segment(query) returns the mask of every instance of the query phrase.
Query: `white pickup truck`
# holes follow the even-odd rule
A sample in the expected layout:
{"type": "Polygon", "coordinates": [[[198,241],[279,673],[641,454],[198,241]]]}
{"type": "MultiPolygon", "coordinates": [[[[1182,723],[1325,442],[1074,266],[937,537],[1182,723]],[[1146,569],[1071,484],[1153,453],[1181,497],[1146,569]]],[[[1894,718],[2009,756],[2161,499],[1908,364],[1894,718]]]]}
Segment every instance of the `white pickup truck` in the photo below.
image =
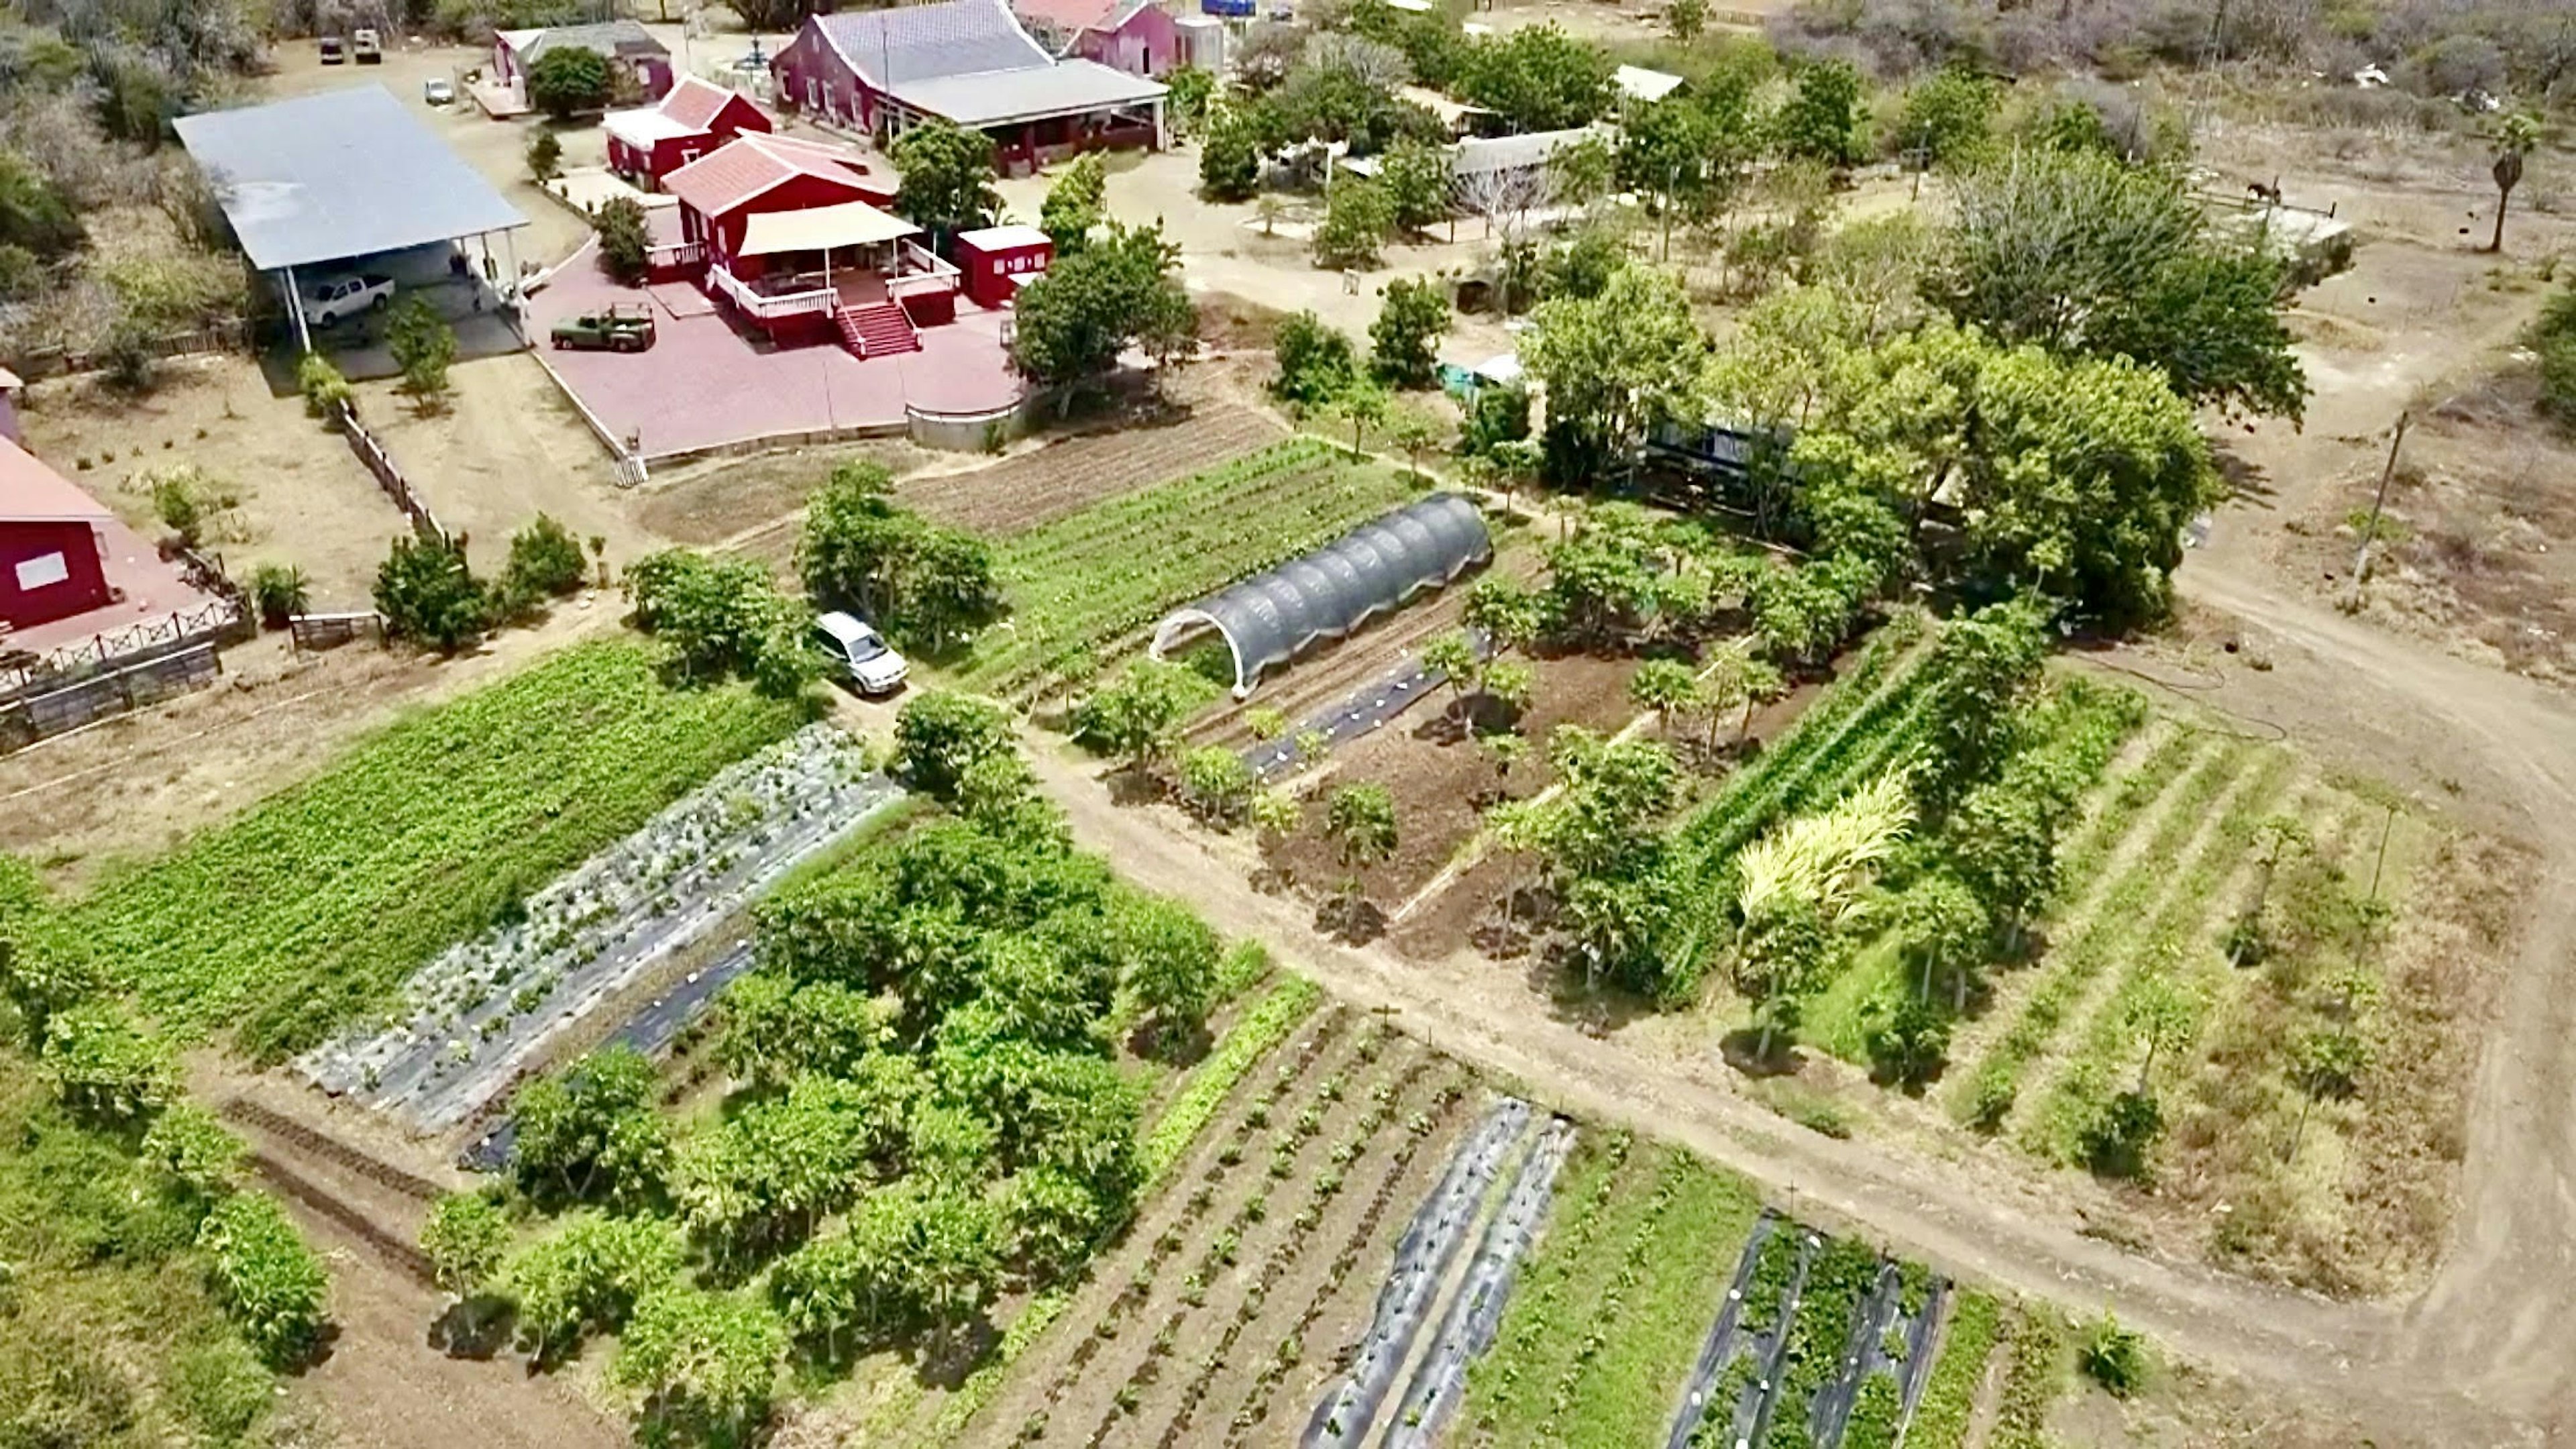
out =
{"type": "Polygon", "coordinates": [[[371,309],[380,310],[390,305],[396,286],[390,277],[378,273],[320,278],[305,285],[300,301],[306,323],[314,327],[328,328],[347,318],[371,309]]]}

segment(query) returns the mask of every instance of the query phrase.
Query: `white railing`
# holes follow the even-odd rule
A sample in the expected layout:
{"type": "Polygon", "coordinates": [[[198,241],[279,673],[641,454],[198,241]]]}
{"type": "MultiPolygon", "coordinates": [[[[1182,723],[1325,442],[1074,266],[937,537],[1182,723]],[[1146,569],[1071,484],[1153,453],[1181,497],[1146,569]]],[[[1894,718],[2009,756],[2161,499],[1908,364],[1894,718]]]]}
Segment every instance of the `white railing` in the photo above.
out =
{"type": "Polygon", "coordinates": [[[926,274],[945,277],[953,282],[960,274],[955,266],[917,243],[906,240],[898,243],[898,275],[926,274]]]}
{"type": "Polygon", "coordinates": [[[711,265],[705,273],[710,285],[721,292],[746,314],[764,320],[814,313],[831,313],[837,302],[836,292],[826,288],[769,296],[760,293],[719,265],[711,265]]]}
{"type": "Polygon", "coordinates": [[[648,266],[658,268],[693,265],[705,260],[705,246],[697,241],[648,246],[647,257],[648,266]]]}

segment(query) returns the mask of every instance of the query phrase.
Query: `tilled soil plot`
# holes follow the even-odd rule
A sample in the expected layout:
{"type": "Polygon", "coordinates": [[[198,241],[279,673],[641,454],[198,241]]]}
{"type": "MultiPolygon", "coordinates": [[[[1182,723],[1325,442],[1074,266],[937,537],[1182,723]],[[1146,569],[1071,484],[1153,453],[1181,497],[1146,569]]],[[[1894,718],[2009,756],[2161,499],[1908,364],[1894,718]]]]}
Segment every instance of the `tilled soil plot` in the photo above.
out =
{"type": "MultiPolygon", "coordinates": [[[[1143,1211],[1118,1253],[1101,1261],[1057,1326],[1018,1360],[1011,1385],[969,1426],[960,1443],[997,1446],[1020,1442],[1031,1424],[1047,1425],[1045,1442],[1075,1443],[1097,1422],[1100,1405],[1092,1403],[1087,1417],[1077,1401],[1082,1388],[1111,1371],[1107,1360],[1123,1346],[1114,1341],[1144,1324],[1159,1323],[1177,1298],[1180,1276],[1227,1220],[1268,1180],[1250,1154],[1267,1133],[1250,1125],[1255,1100],[1286,1078],[1285,1103],[1357,1058],[1359,1018],[1346,1008],[1334,1007],[1317,1017],[1250,1073],[1161,1195],[1143,1211]]],[[[1280,1109],[1273,1107],[1267,1114],[1275,1126],[1280,1109]]],[[[1123,1383],[1123,1367],[1109,1389],[1123,1383]]]]}
{"type": "MultiPolygon", "coordinates": [[[[1267,850],[1269,863],[1321,897],[1332,893],[1348,876],[1324,827],[1328,792],[1356,782],[1384,783],[1395,796],[1398,848],[1395,856],[1360,873],[1364,895],[1374,904],[1390,911],[1438,873],[1482,822],[1476,799],[1497,780],[1490,757],[1442,712],[1446,694],[1400,717],[1395,725],[1334,753],[1332,773],[1309,803],[1301,829],[1267,850]]],[[[1507,784],[1512,795],[1527,796],[1544,788],[1551,778],[1543,757],[1548,736],[1560,725],[1575,724],[1606,733],[1622,727],[1635,712],[1625,693],[1635,659],[1568,655],[1538,659],[1532,701],[1518,728],[1532,744],[1527,761],[1513,768],[1507,784]]]]}
{"type": "Polygon", "coordinates": [[[1323,1205],[1306,1236],[1282,1242],[1259,1264],[1247,1261],[1249,1281],[1210,1334],[1188,1341],[1190,1364],[1169,1386],[1140,1404],[1135,1423],[1154,1432],[1133,1441],[1168,1449],[1242,1440],[1271,1443],[1283,1435],[1303,1403],[1275,1397],[1307,1360],[1309,1347],[1332,1347],[1311,1336],[1319,1320],[1346,1302],[1369,1302],[1411,1209],[1429,1190],[1469,1112],[1466,1069],[1412,1047],[1387,1122],[1343,1169],[1344,1183],[1323,1205]]]}
{"type": "Polygon", "coordinates": [[[897,499],[936,520],[992,537],[1005,537],[1074,513],[1095,502],[1166,480],[1201,472],[1278,440],[1285,435],[1277,423],[1248,409],[1218,404],[1202,406],[1172,422],[1072,437],[976,471],[915,477],[898,484],[897,499]]]}
{"type": "Polygon", "coordinates": [[[1419,1051],[1406,1039],[1387,1040],[1372,1027],[1353,1034],[1340,1052],[1328,1053],[1267,1111],[1267,1126],[1255,1126],[1215,1189],[1216,1210],[1200,1221],[1201,1233],[1168,1260],[1136,1313],[1049,1413],[1043,1436],[1028,1442],[1093,1446],[1149,1444],[1174,1415],[1191,1378],[1248,1291],[1260,1265],[1291,1242],[1310,1238],[1322,1210],[1318,1184],[1341,1145],[1403,1128],[1374,1097],[1381,1084],[1400,1096],[1419,1051]]]}
{"type": "Polygon", "coordinates": [[[475,1357],[433,1343],[450,1298],[429,1282],[427,1260],[412,1246],[429,1208],[403,1169],[377,1161],[355,1146],[254,1110],[230,1119],[250,1147],[257,1178],[278,1195],[327,1263],[332,1279],[329,1342],[319,1362],[298,1376],[294,1392],[310,1394],[323,1406],[339,1444],[355,1449],[449,1449],[464,1443],[487,1449],[582,1449],[626,1443],[628,1436],[557,1379],[529,1376],[506,1351],[475,1357]]]}

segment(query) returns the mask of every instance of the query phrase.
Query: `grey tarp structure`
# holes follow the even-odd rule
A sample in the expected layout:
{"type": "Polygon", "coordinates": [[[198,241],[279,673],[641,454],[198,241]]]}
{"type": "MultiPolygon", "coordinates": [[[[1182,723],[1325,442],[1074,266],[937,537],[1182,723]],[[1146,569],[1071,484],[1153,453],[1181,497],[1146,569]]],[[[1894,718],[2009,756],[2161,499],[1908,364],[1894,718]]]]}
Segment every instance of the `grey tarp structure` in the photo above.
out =
{"type": "Polygon", "coordinates": [[[1156,657],[1201,629],[1213,629],[1226,640],[1235,664],[1235,697],[1247,697],[1266,668],[1286,661],[1316,641],[1344,636],[1378,613],[1396,606],[1421,589],[1443,585],[1491,554],[1490,536],[1478,506],[1463,494],[1439,492],[1363,525],[1322,548],[1170,614],[1157,628],[1150,652],[1156,657]]]}
{"type": "Polygon", "coordinates": [[[394,251],[526,226],[529,221],[381,85],[368,85],[266,104],[180,117],[173,127],[217,191],[225,214],[255,269],[273,271],[394,251]]]}

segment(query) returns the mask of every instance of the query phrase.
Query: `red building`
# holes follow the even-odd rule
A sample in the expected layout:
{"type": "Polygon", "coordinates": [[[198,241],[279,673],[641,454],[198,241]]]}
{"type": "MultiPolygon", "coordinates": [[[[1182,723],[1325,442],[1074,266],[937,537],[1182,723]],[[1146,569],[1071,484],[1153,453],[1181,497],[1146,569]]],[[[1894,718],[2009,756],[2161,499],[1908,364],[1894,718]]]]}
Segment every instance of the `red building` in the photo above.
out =
{"type": "Polygon", "coordinates": [[[654,106],[611,112],[604,119],[609,167],[645,189],[658,189],[661,178],[745,133],[766,134],[774,129],[772,120],[749,97],[694,76],[682,76],[667,96],[654,106]]]}
{"type": "Polygon", "coordinates": [[[0,437],[0,627],[25,629],[104,607],[114,599],[106,574],[106,544],[101,533],[114,524],[110,511],[13,442],[0,437]]]}
{"type": "Polygon", "coordinates": [[[525,102],[527,74],[548,49],[569,47],[593,50],[609,62],[613,75],[624,77],[648,100],[660,100],[672,87],[674,74],[669,51],[635,19],[616,20],[533,29],[494,31],[492,77],[525,102]]]}
{"type": "Polygon", "coordinates": [[[1053,242],[1046,232],[1028,225],[1006,225],[959,233],[955,240],[956,257],[967,297],[988,310],[1011,306],[1020,285],[1044,273],[1052,260],[1053,242]]]}
{"type": "Polygon", "coordinates": [[[1183,62],[1181,35],[1174,16],[1153,0],[1013,0],[1016,14],[1029,30],[1060,57],[1081,57],[1132,75],[1160,79],[1183,62]]]}
{"type": "Polygon", "coordinates": [[[1085,150],[1127,146],[1158,148],[1164,143],[1163,85],[1086,58],[1058,59],[1025,30],[1000,0],[940,0],[924,5],[812,15],[771,63],[781,103],[819,120],[890,138],[927,117],[990,134],[1005,171],[1020,172],[1085,150]]]}
{"type": "Polygon", "coordinates": [[[664,177],[663,187],[679,201],[680,242],[655,261],[696,273],[707,292],[744,322],[780,340],[834,336],[862,358],[918,349],[915,328],[953,321],[959,271],[918,244],[920,228],[888,212],[894,183],[849,148],[754,132],[739,137],[664,177]]]}

